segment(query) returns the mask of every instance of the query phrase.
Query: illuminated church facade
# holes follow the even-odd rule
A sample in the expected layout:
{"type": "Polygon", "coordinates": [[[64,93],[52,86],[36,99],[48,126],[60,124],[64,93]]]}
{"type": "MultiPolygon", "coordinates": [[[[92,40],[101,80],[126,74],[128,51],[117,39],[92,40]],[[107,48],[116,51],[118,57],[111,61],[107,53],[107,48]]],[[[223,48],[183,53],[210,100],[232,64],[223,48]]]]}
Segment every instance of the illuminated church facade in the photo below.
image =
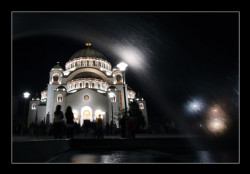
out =
{"type": "Polygon", "coordinates": [[[116,66],[114,67],[106,60],[104,55],[95,49],[90,48],[91,43],[86,43],[88,47],[78,51],[72,55],[68,62],[65,65],[65,70],[59,65],[59,61],[49,72],[49,83],[44,91],[41,92],[41,97],[32,98],[29,105],[28,122],[28,127],[32,122],[39,124],[42,120],[47,124],[53,123],[55,109],[57,105],[61,105],[61,110],[65,113],[67,107],[71,105],[74,116],[74,121],[82,126],[85,123],[90,121],[94,123],[99,116],[103,121],[103,126],[105,126],[107,122],[110,123],[113,117],[113,122],[119,127],[119,120],[122,116],[125,109],[125,103],[129,111],[129,102],[135,101],[138,102],[140,109],[145,119],[146,124],[145,129],[148,125],[146,102],[143,98],[136,98],[136,92],[131,89],[125,82],[125,73],[121,69],[116,66]],[[124,99],[124,91],[126,97],[124,99]]]}

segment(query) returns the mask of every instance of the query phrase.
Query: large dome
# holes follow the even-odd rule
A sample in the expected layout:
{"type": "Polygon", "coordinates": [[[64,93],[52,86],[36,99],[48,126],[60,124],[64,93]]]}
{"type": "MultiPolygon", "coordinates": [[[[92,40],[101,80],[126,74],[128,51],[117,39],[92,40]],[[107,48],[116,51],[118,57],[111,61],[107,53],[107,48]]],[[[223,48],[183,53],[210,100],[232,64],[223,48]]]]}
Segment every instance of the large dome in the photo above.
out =
{"type": "Polygon", "coordinates": [[[104,58],[105,60],[105,56],[100,52],[94,49],[88,47],[88,48],[83,49],[76,52],[71,56],[70,60],[75,59],[73,58],[85,57],[89,57],[104,58]]]}

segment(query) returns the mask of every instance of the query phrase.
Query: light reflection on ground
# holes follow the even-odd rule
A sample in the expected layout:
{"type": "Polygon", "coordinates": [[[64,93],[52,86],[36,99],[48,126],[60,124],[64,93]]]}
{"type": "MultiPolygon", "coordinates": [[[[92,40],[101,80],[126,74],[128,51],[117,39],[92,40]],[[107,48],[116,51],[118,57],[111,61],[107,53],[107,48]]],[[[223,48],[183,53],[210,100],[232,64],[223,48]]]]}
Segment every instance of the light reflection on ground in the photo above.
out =
{"type": "Polygon", "coordinates": [[[209,163],[213,162],[212,159],[212,158],[210,154],[212,152],[206,151],[198,151],[196,152],[198,157],[198,162],[203,163],[209,163]]]}
{"type": "Polygon", "coordinates": [[[90,163],[108,164],[119,163],[211,163],[222,162],[217,159],[213,158],[216,153],[209,151],[203,151],[181,152],[166,152],[157,150],[145,149],[144,150],[132,151],[93,151],[89,152],[73,151],[68,152],[62,155],[56,159],[49,162],[56,163],[79,163],[83,164],[90,163]]]}

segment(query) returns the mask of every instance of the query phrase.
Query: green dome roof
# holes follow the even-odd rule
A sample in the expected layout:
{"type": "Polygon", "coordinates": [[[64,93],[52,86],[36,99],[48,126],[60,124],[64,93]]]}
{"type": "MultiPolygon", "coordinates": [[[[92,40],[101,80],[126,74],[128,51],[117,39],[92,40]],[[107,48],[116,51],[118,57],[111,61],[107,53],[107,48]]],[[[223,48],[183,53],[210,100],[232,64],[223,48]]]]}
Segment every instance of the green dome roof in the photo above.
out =
{"type": "Polygon", "coordinates": [[[94,49],[88,47],[88,48],[80,50],[76,52],[71,56],[70,60],[75,59],[73,58],[86,57],[92,57],[101,58],[105,58],[105,56],[100,52],[94,49]]]}
{"type": "Polygon", "coordinates": [[[59,86],[58,89],[67,89],[63,86],[59,86]]]}
{"type": "Polygon", "coordinates": [[[106,90],[111,91],[117,91],[117,88],[115,86],[111,86],[106,90]]]}
{"type": "Polygon", "coordinates": [[[56,69],[54,68],[60,69],[64,69],[58,64],[61,62],[57,62],[57,65],[56,65],[52,68],[56,69]]]}

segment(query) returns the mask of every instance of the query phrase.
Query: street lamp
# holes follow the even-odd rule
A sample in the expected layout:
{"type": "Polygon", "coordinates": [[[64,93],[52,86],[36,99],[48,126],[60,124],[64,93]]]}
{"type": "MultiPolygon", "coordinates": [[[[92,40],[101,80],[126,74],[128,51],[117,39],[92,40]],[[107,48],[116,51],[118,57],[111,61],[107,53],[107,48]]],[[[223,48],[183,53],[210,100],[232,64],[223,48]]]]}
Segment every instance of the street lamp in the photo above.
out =
{"type": "Polygon", "coordinates": [[[27,99],[29,98],[30,94],[29,92],[25,92],[24,91],[23,96],[25,100],[24,110],[23,114],[25,118],[24,119],[24,124],[27,128],[27,122],[28,120],[26,115],[25,117],[25,110],[27,103],[27,99]]]}
{"type": "MultiPolygon", "coordinates": [[[[129,64],[127,64],[123,62],[120,63],[116,66],[120,69],[121,73],[122,71],[123,83],[124,96],[125,108],[125,114],[124,116],[126,121],[127,119],[127,106],[126,97],[125,82],[125,71],[128,65],[129,64]]],[[[127,120],[126,122],[124,130],[125,128],[125,132],[127,132],[127,120]]]]}
{"type": "Polygon", "coordinates": [[[24,92],[23,95],[25,99],[29,98],[30,94],[29,92],[24,92]]]}
{"type": "Polygon", "coordinates": [[[113,104],[112,103],[116,101],[115,100],[114,97],[115,99],[115,94],[112,92],[108,93],[108,94],[111,101],[112,114],[112,127],[113,125],[113,104]]]}
{"type": "Polygon", "coordinates": [[[115,91],[117,91],[117,88],[114,86],[110,86],[107,90],[109,91],[108,94],[111,101],[112,116],[111,129],[111,134],[113,134],[113,104],[112,103],[116,101],[115,98],[115,91]]]}

